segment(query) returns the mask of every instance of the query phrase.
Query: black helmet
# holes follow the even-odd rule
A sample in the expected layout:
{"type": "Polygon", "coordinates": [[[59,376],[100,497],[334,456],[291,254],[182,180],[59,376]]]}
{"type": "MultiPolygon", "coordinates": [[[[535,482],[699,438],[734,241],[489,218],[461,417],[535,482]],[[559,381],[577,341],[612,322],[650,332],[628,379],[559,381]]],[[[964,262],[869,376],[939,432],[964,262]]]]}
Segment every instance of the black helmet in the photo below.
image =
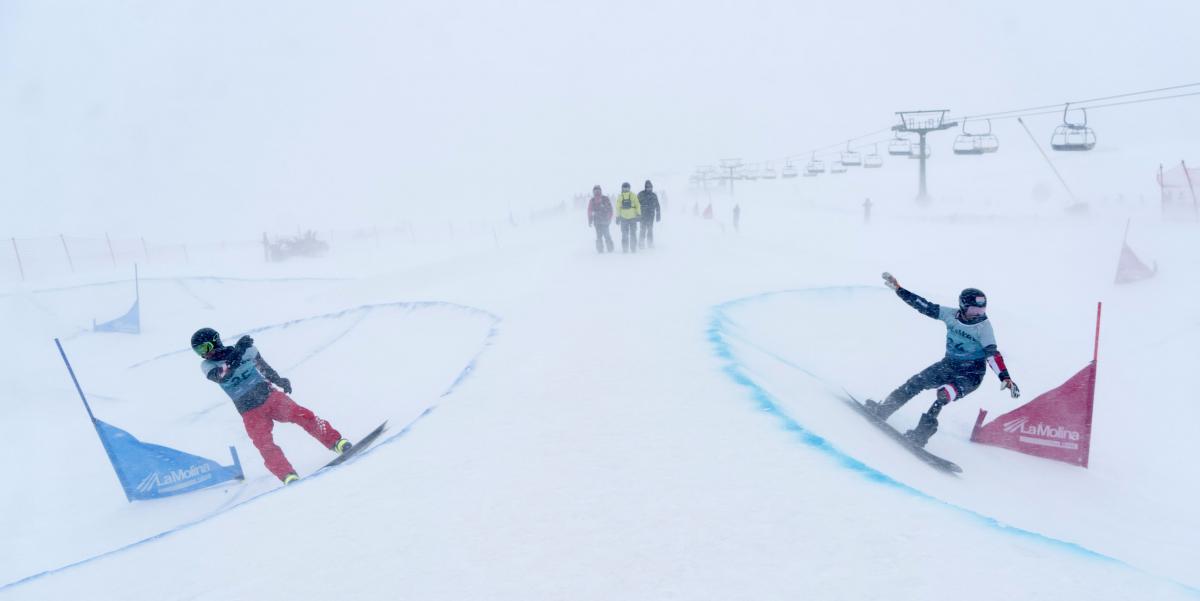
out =
{"type": "Polygon", "coordinates": [[[631,188],[631,184],[627,182],[623,182],[621,186],[622,190],[627,190],[631,188]]]}
{"type": "Polygon", "coordinates": [[[647,179],[645,182],[644,187],[647,190],[652,190],[653,186],[651,181],[647,179]]]}
{"type": "Polygon", "coordinates": [[[967,288],[960,293],[959,300],[959,309],[965,312],[969,307],[975,307],[985,309],[987,305],[987,300],[986,296],[981,290],[974,288],[967,288]]]}
{"type": "Polygon", "coordinates": [[[211,328],[206,327],[198,330],[191,336],[191,346],[199,355],[204,356],[213,349],[223,347],[218,332],[211,328]],[[208,347],[203,354],[200,350],[201,347],[208,347]]]}
{"type": "Polygon", "coordinates": [[[594,185],[592,191],[595,192],[600,192],[602,189],[600,185],[598,184],[596,185],[594,185]]]}

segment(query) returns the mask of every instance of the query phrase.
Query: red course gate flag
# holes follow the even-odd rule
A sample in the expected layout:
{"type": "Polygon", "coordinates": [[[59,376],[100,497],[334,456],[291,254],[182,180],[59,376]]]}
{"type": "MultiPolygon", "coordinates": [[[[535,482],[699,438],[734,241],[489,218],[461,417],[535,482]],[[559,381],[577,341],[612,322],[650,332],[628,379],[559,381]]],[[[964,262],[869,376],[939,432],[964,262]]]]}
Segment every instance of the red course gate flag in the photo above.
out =
{"type": "Polygon", "coordinates": [[[970,441],[997,446],[1031,455],[1088,467],[1098,353],[1098,341],[1101,306],[1097,305],[1096,342],[1093,359],[1089,364],[1058,387],[1040,395],[1030,402],[983,425],[987,412],[980,410],[970,441]]]}

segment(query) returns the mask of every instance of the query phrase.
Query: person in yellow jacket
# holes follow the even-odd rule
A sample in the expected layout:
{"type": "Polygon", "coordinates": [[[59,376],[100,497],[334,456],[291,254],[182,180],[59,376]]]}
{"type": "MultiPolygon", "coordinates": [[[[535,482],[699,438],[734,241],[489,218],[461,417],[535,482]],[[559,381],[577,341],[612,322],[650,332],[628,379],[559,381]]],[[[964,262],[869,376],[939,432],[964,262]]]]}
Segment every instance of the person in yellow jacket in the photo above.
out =
{"type": "Polygon", "coordinates": [[[617,218],[621,231],[621,241],[623,253],[637,252],[637,224],[641,217],[641,206],[637,195],[631,192],[631,185],[626,181],[621,188],[621,192],[615,202],[615,206],[617,213],[617,218]]]}

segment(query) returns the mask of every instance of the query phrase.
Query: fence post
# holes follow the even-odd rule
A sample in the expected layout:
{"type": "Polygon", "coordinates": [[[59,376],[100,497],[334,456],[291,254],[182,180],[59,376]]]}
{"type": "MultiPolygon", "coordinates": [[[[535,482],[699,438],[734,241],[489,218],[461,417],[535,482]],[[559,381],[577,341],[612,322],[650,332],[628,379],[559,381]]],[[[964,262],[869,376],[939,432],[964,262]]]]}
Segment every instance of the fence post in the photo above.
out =
{"type": "Polygon", "coordinates": [[[145,237],[141,237],[141,242],[143,247],[144,253],[144,257],[148,265],[149,261],[148,246],[144,238],[145,237]]]}
{"type": "Polygon", "coordinates": [[[110,252],[110,256],[114,269],[116,268],[117,264],[115,259],[115,255],[109,234],[107,232],[105,233],[107,245],[110,252]]]}
{"type": "Polygon", "coordinates": [[[14,236],[12,239],[12,243],[20,274],[22,282],[25,278],[22,261],[19,252],[17,243],[14,236]]]}
{"type": "Polygon", "coordinates": [[[68,262],[70,268],[72,273],[76,272],[73,265],[73,261],[70,254],[69,249],[65,240],[65,236],[62,234],[60,234],[60,239],[62,243],[68,262]]]}

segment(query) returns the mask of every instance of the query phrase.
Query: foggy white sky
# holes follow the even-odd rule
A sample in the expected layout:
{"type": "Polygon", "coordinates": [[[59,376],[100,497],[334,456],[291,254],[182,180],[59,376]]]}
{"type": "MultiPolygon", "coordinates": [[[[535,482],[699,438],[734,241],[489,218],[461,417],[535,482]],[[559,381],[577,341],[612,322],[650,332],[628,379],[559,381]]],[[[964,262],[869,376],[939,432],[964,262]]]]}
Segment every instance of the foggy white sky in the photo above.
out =
{"type": "MultiPolygon", "coordinates": [[[[0,195],[6,236],[160,232],[196,238],[188,229],[248,232],[318,224],[345,226],[434,214],[494,217],[516,208],[550,205],[592,185],[687,174],[695,165],[734,155],[753,160],[776,158],[889,125],[896,109],[936,107],[962,112],[994,111],[1198,81],[1200,70],[1193,39],[1200,22],[1200,3],[1192,1],[1123,3],[820,2],[503,2],[439,3],[274,1],[122,2],[0,0],[0,195]]],[[[1105,189],[1144,187],[1152,165],[1192,157],[1200,130],[1199,97],[1089,115],[1110,155],[1103,171],[1113,178],[1111,165],[1135,162],[1125,180],[1105,182],[1105,189]]],[[[1026,140],[1025,157],[1011,168],[1041,169],[1026,140]]],[[[1004,150],[1018,145],[1017,131],[1008,130],[1004,150]]],[[[1056,119],[1037,120],[1048,132],[1056,119]]]]}

